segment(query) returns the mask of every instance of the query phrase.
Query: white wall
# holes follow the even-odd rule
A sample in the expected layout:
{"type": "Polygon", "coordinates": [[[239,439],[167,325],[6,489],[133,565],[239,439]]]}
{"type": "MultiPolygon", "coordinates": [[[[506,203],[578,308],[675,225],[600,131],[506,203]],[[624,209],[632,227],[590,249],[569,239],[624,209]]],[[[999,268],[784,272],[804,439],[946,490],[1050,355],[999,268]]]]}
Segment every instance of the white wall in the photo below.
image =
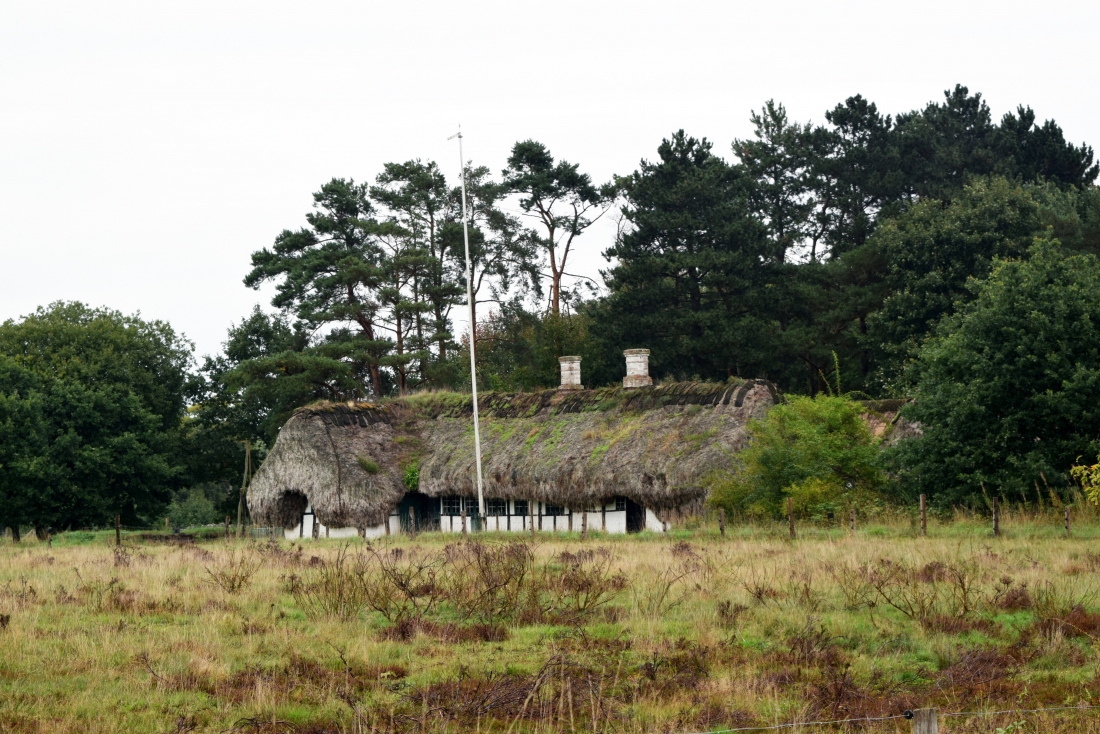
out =
{"type": "MultiPolygon", "coordinates": [[[[587,514],[589,532],[603,531],[610,533],[627,533],[626,510],[614,510],[615,504],[611,501],[604,510],[576,511],[572,513],[572,530],[579,533],[582,528],[582,515],[587,514]],[[606,529],[601,527],[603,518],[606,518],[606,529]]],[[[313,525],[317,521],[318,538],[347,538],[359,536],[358,528],[327,528],[317,520],[313,514],[303,516],[305,527],[301,523],[285,533],[287,539],[312,539],[313,525]]],[[[542,516],[542,532],[563,532],[569,529],[569,515],[556,516],[542,516]]],[[[461,533],[462,525],[461,516],[440,516],[440,531],[461,533]]],[[[490,531],[508,532],[508,516],[490,516],[485,519],[485,528],[490,531]]],[[[645,509],[645,529],[654,532],[666,532],[665,524],[650,510],[645,509]]],[[[528,532],[530,528],[528,515],[511,515],[511,532],[528,532]]],[[[365,538],[378,538],[386,535],[386,524],[365,528],[365,538]]],[[[395,513],[388,517],[389,533],[395,535],[401,532],[399,516],[395,513]]],[[[534,527],[539,528],[539,514],[542,510],[541,503],[535,502],[534,527]]],[[[472,522],[467,517],[467,531],[472,532],[472,522]]],[[[509,501],[509,511],[514,510],[514,505],[509,501]]]]}
{"type": "Polygon", "coordinates": [[[621,511],[609,510],[606,513],[606,532],[611,533],[627,533],[626,514],[626,510],[621,511]]]}
{"type": "Polygon", "coordinates": [[[645,529],[655,532],[665,532],[665,525],[652,511],[647,508],[645,511],[645,529]]]}

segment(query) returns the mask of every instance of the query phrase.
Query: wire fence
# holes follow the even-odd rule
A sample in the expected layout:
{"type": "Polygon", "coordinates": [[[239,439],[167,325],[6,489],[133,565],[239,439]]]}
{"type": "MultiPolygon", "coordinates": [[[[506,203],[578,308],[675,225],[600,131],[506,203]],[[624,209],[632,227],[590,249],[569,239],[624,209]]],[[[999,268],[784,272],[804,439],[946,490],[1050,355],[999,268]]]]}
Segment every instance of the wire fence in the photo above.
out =
{"type": "MultiPolygon", "coordinates": [[[[805,727],[835,726],[844,724],[877,722],[901,719],[912,719],[914,715],[912,711],[907,711],[901,714],[878,717],[867,717],[833,720],[804,721],[767,725],[727,728],[702,732],[693,732],[684,734],[731,734],[737,732],[753,732],[772,731],[805,727]]],[[[937,712],[937,718],[992,716],[1010,714],[1027,714],[1054,711],[1074,711],[1079,712],[1100,709],[1100,705],[1076,705],[1027,709],[1008,709],[985,711],[937,712]]]]}

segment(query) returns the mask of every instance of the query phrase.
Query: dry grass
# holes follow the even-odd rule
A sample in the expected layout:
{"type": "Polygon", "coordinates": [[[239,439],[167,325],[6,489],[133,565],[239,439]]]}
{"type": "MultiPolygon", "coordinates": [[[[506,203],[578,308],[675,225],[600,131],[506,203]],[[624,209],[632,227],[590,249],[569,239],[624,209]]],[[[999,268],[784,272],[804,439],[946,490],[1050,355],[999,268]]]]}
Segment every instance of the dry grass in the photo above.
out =
{"type": "MultiPolygon", "coordinates": [[[[710,525],[664,537],[538,537],[533,545],[502,536],[482,536],[483,545],[432,534],[367,546],[362,542],[149,544],[113,549],[113,535],[72,534],[56,537],[52,548],[30,541],[0,550],[0,732],[559,732],[693,732],[757,724],[895,714],[912,707],[934,705],[945,711],[1100,703],[1100,558],[1095,520],[1077,522],[1074,538],[1059,537],[1053,514],[1006,517],[1006,537],[991,538],[979,522],[964,517],[916,538],[908,521],[863,528],[852,538],[837,530],[801,528],[799,541],[782,540],[780,526],[737,526],[722,540],[710,525]]],[[[944,719],[941,732],[990,732],[1024,721],[1013,732],[1100,732],[1096,711],[944,719]]],[[[908,732],[908,722],[895,719],[860,730],[908,732]]]]}

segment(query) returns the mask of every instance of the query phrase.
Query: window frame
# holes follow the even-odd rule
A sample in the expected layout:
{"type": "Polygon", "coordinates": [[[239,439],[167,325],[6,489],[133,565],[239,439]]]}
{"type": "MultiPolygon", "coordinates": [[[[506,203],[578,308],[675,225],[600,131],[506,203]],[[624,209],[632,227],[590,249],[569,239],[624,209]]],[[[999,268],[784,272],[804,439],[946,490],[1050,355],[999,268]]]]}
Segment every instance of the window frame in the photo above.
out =
{"type": "Polygon", "coordinates": [[[441,498],[441,515],[451,517],[461,516],[462,498],[457,496],[445,496],[441,498]]]}

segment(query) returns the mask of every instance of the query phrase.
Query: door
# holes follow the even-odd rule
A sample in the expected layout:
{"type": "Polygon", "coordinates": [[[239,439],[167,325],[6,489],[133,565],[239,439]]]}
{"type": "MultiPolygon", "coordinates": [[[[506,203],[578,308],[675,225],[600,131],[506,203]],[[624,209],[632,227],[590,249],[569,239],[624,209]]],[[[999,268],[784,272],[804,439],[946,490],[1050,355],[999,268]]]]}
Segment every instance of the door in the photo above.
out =
{"type": "Polygon", "coordinates": [[[406,532],[422,532],[439,529],[439,500],[418,492],[410,492],[405,494],[397,508],[401,531],[406,532]]]}
{"type": "Polygon", "coordinates": [[[627,532],[632,533],[641,532],[645,527],[645,509],[639,504],[628,498],[626,500],[626,524],[627,532]]]}

